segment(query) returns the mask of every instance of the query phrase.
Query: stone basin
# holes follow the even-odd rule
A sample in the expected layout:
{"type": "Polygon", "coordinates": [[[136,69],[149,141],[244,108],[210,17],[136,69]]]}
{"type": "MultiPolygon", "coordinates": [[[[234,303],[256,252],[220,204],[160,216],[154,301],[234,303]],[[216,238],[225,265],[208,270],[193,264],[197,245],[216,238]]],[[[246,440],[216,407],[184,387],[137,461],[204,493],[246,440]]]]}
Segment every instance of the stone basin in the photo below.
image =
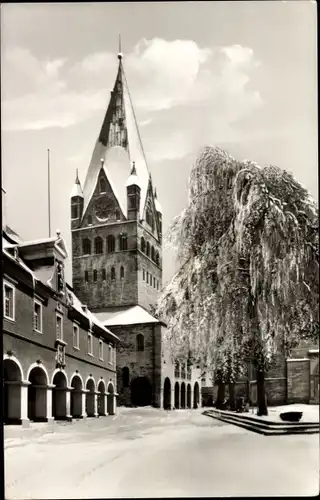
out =
{"type": "Polygon", "coordinates": [[[300,421],[301,417],[302,417],[303,413],[302,411],[286,411],[288,412],[284,412],[280,413],[280,416],[281,420],[286,421],[292,422],[296,422],[300,421]]]}

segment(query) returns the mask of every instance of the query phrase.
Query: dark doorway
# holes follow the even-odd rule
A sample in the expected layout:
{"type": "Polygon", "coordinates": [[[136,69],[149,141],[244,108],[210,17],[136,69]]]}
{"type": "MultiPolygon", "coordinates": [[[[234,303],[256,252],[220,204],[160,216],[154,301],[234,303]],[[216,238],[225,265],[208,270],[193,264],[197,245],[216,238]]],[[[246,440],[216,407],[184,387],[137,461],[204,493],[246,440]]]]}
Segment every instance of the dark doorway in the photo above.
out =
{"type": "Polygon", "coordinates": [[[82,388],[83,390],[81,378],[78,376],[74,376],[72,379],[71,386],[73,389],[71,392],[71,413],[72,417],[77,418],[83,417],[82,416],[82,388]]]}
{"type": "Polygon", "coordinates": [[[57,372],[54,377],[53,382],[55,386],[52,391],[52,414],[55,420],[61,420],[65,419],[67,414],[66,405],[66,398],[67,382],[65,374],[62,372],[57,372]]]}
{"type": "Polygon", "coordinates": [[[93,380],[94,379],[89,379],[86,384],[86,388],[88,392],[86,394],[86,412],[88,417],[94,417],[95,415],[94,407],[95,407],[94,401],[95,395],[95,384],[93,380]]]}
{"type": "Polygon", "coordinates": [[[187,408],[191,409],[191,387],[189,383],[187,386],[187,408]]]}
{"type": "Polygon", "coordinates": [[[175,409],[179,409],[180,407],[180,392],[179,383],[177,382],[176,381],[174,391],[175,409]]]}
{"type": "Polygon", "coordinates": [[[164,382],[163,399],[163,405],[164,409],[172,410],[171,409],[171,383],[169,378],[166,378],[164,382]]]}
{"type": "Polygon", "coordinates": [[[115,413],[114,408],[115,404],[114,399],[115,398],[114,393],[114,389],[113,384],[109,383],[108,385],[107,392],[108,392],[107,399],[107,409],[108,415],[114,415],[115,413]]]}
{"type": "Polygon", "coordinates": [[[98,385],[98,393],[99,391],[98,398],[98,415],[100,416],[104,416],[106,415],[105,410],[105,385],[103,381],[101,380],[98,385]]]}
{"type": "Polygon", "coordinates": [[[131,400],[133,405],[138,406],[147,406],[152,404],[152,387],[147,377],[137,377],[132,381],[131,386],[131,400]]]}
{"type": "Polygon", "coordinates": [[[28,388],[28,418],[33,421],[43,422],[47,421],[47,377],[45,371],[40,367],[34,367],[31,371],[29,375],[29,380],[30,384],[28,388]]]}
{"type": "Polygon", "coordinates": [[[3,395],[3,412],[4,423],[13,424],[21,424],[21,381],[22,381],[20,369],[16,362],[10,359],[5,359],[3,363],[4,372],[3,387],[4,390],[3,395]]]}
{"type": "Polygon", "coordinates": [[[184,381],[181,385],[181,407],[183,410],[186,406],[186,387],[184,381]]]}
{"type": "Polygon", "coordinates": [[[198,408],[200,400],[200,395],[199,386],[198,382],[195,382],[194,387],[194,408],[198,408]]]}

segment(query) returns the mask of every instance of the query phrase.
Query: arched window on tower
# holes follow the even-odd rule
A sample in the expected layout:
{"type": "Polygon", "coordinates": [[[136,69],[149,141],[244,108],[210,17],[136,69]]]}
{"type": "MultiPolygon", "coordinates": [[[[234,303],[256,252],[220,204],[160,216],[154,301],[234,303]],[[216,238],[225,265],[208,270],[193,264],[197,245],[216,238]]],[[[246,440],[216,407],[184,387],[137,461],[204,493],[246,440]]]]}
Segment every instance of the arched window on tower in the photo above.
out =
{"type": "Polygon", "coordinates": [[[111,280],[115,280],[116,278],[115,268],[113,266],[111,269],[111,280]]]}
{"type": "Polygon", "coordinates": [[[93,273],[93,281],[96,282],[97,280],[97,270],[94,270],[93,273]]]}
{"type": "Polygon", "coordinates": [[[120,234],[119,237],[119,246],[120,250],[127,250],[127,234],[120,234]]]}
{"type": "Polygon", "coordinates": [[[99,189],[100,193],[105,193],[106,191],[106,182],[104,178],[101,178],[100,181],[99,185],[99,189]]]}
{"type": "Polygon", "coordinates": [[[146,254],[149,258],[150,256],[150,244],[148,241],[146,244],[146,254]]]}
{"type": "Polygon", "coordinates": [[[128,367],[124,367],[122,370],[122,381],[123,387],[128,387],[129,385],[129,369],[128,367]]]}
{"type": "Polygon", "coordinates": [[[122,265],[120,268],[120,278],[123,279],[124,279],[124,268],[122,265]]]}
{"type": "Polygon", "coordinates": [[[147,224],[152,228],[152,231],[154,227],[153,214],[150,201],[149,199],[146,210],[146,220],[147,224]]]}
{"type": "Polygon", "coordinates": [[[78,205],[77,203],[73,203],[71,206],[71,218],[73,219],[77,219],[78,217],[78,205]]]}
{"type": "Polygon", "coordinates": [[[113,235],[109,235],[107,238],[107,249],[108,253],[111,253],[115,252],[115,237],[113,235]]]}
{"type": "Polygon", "coordinates": [[[103,252],[103,241],[101,237],[96,237],[94,242],[95,244],[95,254],[102,254],[103,252]]]}
{"type": "Polygon", "coordinates": [[[141,237],[141,250],[144,254],[146,250],[146,245],[144,237],[141,237]]]}
{"type": "Polygon", "coordinates": [[[83,255],[90,255],[91,253],[91,241],[87,238],[85,238],[82,243],[83,253],[83,255]]]}
{"type": "Polygon", "coordinates": [[[159,260],[159,252],[156,252],[155,257],[155,261],[158,266],[159,266],[160,261],[159,260]]]}
{"type": "Polygon", "coordinates": [[[137,351],[141,352],[144,351],[144,336],[142,334],[138,334],[136,338],[137,344],[137,351]]]}
{"type": "Polygon", "coordinates": [[[155,250],[153,246],[151,248],[151,258],[154,262],[155,260],[155,250]]]}

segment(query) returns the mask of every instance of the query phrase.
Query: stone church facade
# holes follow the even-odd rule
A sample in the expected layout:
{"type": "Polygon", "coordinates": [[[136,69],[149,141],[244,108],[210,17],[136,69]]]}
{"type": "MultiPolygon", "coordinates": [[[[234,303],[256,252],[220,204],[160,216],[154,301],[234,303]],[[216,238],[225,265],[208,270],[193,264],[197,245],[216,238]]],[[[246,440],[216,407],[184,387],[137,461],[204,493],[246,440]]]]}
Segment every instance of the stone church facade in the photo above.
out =
{"type": "Polygon", "coordinates": [[[115,82],[82,189],[81,183],[77,175],[71,198],[72,265],[74,290],[81,301],[88,306],[103,325],[114,333],[120,340],[117,352],[117,382],[118,404],[141,406],[151,405],[163,408],[192,408],[201,405],[201,388],[198,369],[187,365],[178,372],[171,357],[165,325],[154,316],[153,312],[162,287],[162,210],[146,160],[122,62],[122,54],[118,54],[119,64],[115,82]]]}

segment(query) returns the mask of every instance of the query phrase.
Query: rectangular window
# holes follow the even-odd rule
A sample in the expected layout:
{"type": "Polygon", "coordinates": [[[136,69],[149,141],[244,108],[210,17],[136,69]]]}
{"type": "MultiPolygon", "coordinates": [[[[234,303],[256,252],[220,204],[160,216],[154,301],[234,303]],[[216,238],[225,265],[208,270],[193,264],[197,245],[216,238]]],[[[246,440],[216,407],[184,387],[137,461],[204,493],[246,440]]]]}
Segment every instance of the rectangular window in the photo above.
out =
{"type": "Polygon", "coordinates": [[[57,314],[56,317],[56,338],[60,340],[63,340],[63,320],[62,316],[61,316],[57,314]]]}
{"type": "Polygon", "coordinates": [[[10,283],[4,283],[4,316],[6,319],[15,320],[15,288],[14,286],[9,284],[10,283]]]}
{"type": "Polygon", "coordinates": [[[143,268],[142,272],[143,270],[142,275],[143,281],[145,281],[145,271],[143,268]]]}
{"type": "Polygon", "coordinates": [[[88,336],[87,340],[88,344],[88,354],[92,356],[93,356],[93,338],[91,333],[89,332],[88,331],[88,336]]]}
{"type": "Polygon", "coordinates": [[[111,364],[112,364],[112,347],[109,343],[108,350],[109,350],[108,355],[108,363],[111,364]]]}
{"type": "Polygon", "coordinates": [[[79,329],[78,325],[73,324],[73,346],[75,349],[79,349],[79,329]]]}
{"type": "Polygon", "coordinates": [[[99,339],[99,359],[102,360],[103,360],[103,340],[99,339]]]}
{"type": "Polygon", "coordinates": [[[40,333],[42,333],[42,304],[38,301],[35,300],[34,303],[34,330],[40,333]]]}

